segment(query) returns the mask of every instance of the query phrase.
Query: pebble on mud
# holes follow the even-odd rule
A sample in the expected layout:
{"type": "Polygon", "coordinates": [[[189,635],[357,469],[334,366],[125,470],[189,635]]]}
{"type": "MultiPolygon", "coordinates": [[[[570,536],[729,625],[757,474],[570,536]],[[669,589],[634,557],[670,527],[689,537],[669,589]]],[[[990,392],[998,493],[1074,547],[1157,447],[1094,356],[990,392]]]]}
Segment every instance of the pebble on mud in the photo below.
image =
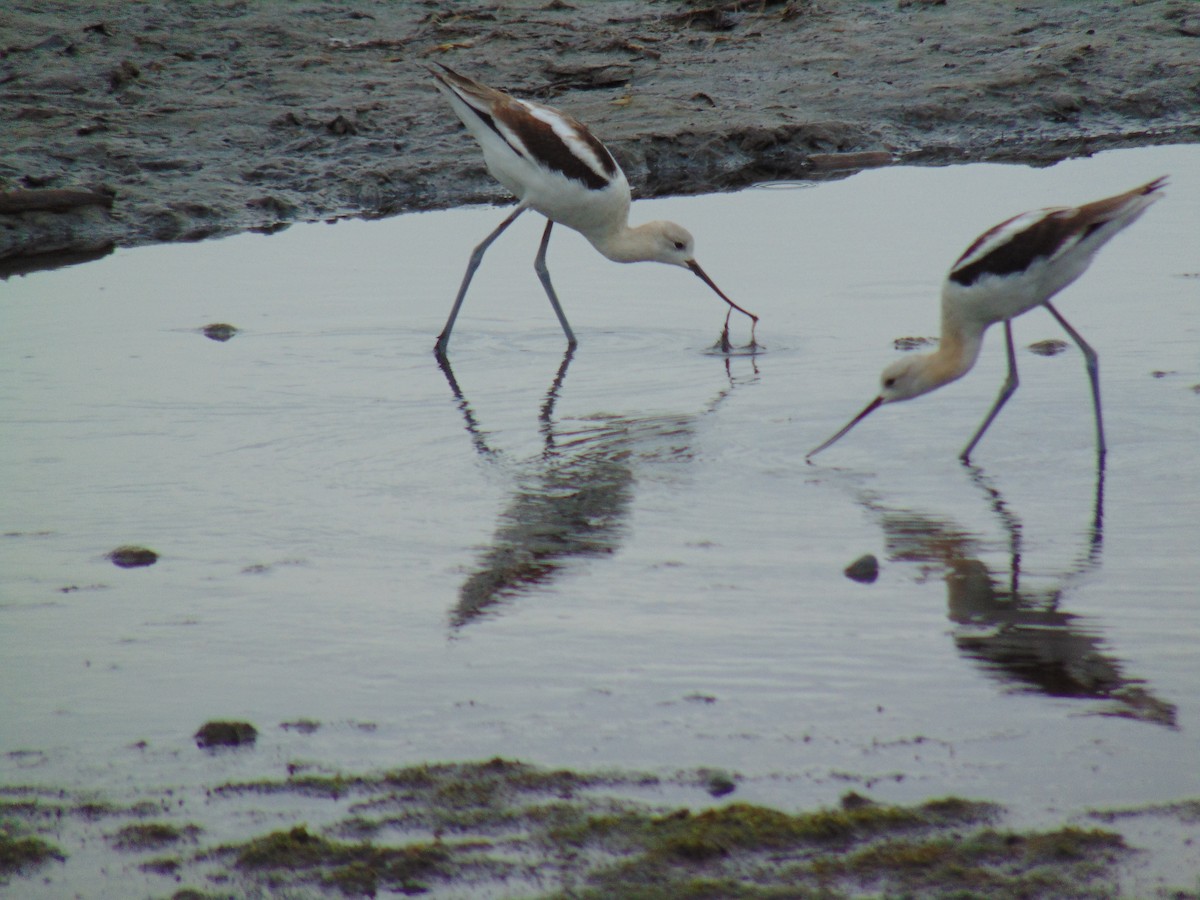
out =
{"type": "Polygon", "coordinates": [[[198,747],[203,748],[221,747],[226,746],[230,747],[254,744],[257,737],[257,731],[253,725],[245,722],[227,721],[211,721],[204,724],[194,735],[198,747]]]}
{"type": "Polygon", "coordinates": [[[130,568],[150,566],[156,563],[159,555],[154,551],[147,548],[133,545],[124,545],[113,550],[106,555],[117,567],[130,568]]]}
{"type": "Polygon", "coordinates": [[[351,135],[357,135],[358,131],[356,125],[344,116],[339,114],[333,119],[325,124],[326,129],[331,133],[338,136],[351,135]]]}
{"type": "Polygon", "coordinates": [[[212,323],[202,328],[202,333],[208,338],[214,341],[223,342],[230,340],[238,331],[236,327],[226,323],[212,323]]]}
{"type": "Polygon", "coordinates": [[[115,92],[130,82],[139,78],[141,73],[138,67],[128,59],[122,61],[110,71],[108,78],[111,91],[115,92]]]}
{"type": "Polygon", "coordinates": [[[1044,356],[1053,356],[1062,352],[1067,349],[1069,345],[1064,341],[1057,339],[1047,339],[1030,344],[1028,348],[1033,353],[1044,356]]]}
{"type": "Polygon", "coordinates": [[[100,206],[111,208],[114,202],[113,193],[86,189],[62,188],[19,189],[0,192],[0,214],[16,214],[41,211],[50,212],[66,212],[89,206],[100,206]]]}
{"type": "Polygon", "coordinates": [[[879,564],[877,558],[872,554],[866,554],[847,566],[843,573],[850,579],[861,583],[872,583],[877,579],[879,571],[879,564]]]}

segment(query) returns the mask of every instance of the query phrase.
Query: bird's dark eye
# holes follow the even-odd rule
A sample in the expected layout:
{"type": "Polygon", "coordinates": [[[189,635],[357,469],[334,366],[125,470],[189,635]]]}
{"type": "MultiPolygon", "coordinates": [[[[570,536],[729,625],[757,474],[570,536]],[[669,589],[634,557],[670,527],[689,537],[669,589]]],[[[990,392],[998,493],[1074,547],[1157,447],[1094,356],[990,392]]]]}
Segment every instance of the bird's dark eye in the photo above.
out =
{"type": "Polygon", "coordinates": [[[884,388],[893,388],[896,382],[896,378],[892,377],[884,381],[884,388]]]}
{"type": "Polygon", "coordinates": [[[683,251],[686,247],[686,243],[679,241],[674,241],[674,248],[679,251],[683,251]]]}

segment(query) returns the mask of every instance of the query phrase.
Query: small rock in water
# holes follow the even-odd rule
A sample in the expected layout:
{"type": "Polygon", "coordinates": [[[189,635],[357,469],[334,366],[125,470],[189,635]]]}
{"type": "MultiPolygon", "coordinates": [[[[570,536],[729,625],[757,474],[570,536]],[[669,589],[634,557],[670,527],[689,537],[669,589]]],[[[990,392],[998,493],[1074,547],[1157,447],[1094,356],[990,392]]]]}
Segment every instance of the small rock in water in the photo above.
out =
{"type": "Polygon", "coordinates": [[[874,805],[874,801],[854,791],[849,791],[840,798],[841,807],[845,810],[850,811],[861,809],[874,805]]]}
{"type": "Polygon", "coordinates": [[[1033,353],[1044,356],[1053,356],[1062,352],[1068,348],[1068,344],[1064,341],[1057,339],[1048,339],[1033,343],[1027,348],[1033,353]]]}
{"type": "Polygon", "coordinates": [[[246,722],[226,721],[211,721],[204,724],[194,735],[198,747],[203,748],[226,746],[238,746],[255,743],[257,736],[257,731],[252,724],[246,722]]]}
{"type": "Polygon", "coordinates": [[[237,327],[224,323],[213,323],[205,326],[202,330],[202,333],[211,340],[222,342],[230,340],[238,331],[237,327]]]}
{"type": "Polygon", "coordinates": [[[844,570],[844,574],[849,578],[861,583],[872,583],[878,578],[879,566],[877,558],[872,554],[866,554],[853,562],[844,570]]]}
{"type": "Polygon", "coordinates": [[[159,555],[154,551],[144,547],[126,545],[117,548],[106,555],[116,565],[123,568],[145,567],[155,564],[159,555]]]}
{"type": "Polygon", "coordinates": [[[705,788],[712,797],[719,797],[727,795],[736,790],[736,784],[730,775],[722,771],[712,770],[701,772],[705,779],[705,788]]]}

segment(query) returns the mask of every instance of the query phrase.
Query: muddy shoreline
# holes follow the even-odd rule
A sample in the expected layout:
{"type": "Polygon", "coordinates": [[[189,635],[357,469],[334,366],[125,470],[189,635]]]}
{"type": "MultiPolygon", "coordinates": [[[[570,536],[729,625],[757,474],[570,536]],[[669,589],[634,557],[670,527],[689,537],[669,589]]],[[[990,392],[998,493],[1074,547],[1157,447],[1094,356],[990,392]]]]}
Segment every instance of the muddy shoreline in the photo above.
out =
{"type": "Polygon", "coordinates": [[[1032,8],[977,2],[684,2],[680,0],[536,1],[499,4],[253,3],[219,0],[182,6],[101,1],[87,4],[17,2],[0,13],[0,116],[7,125],[0,154],[0,195],[21,191],[25,207],[42,192],[83,191],[73,206],[0,212],[0,258],[19,271],[18,258],[50,252],[98,253],[110,247],[185,240],[335,217],[370,217],[507,199],[487,175],[475,147],[431,86],[424,65],[439,59],[500,87],[565,107],[591,126],[617,154],[638,197],[725,190],[763,180],[840,177],[860,167],[892,161],[933,165],[986,160],[1043,164],[1112,147],[1200,140],[1200,9],[1182,0],[1136,4],[1047,2],[1032,8]]]}

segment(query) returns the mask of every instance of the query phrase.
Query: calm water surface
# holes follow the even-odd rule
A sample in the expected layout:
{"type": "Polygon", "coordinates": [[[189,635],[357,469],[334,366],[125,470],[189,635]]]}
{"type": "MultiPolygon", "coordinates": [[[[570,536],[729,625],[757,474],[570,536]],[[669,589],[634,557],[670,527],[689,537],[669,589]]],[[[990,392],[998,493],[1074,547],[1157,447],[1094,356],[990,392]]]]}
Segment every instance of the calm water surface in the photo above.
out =
{"type": "Polygon", "coordinates": [[[712,354],[726,307],[690,274],[662,266],[607,263],[576,235],[556,231],[549,266],[581,345],[572,358],[531,268],[541,223],[522,219],[488,253],[458,323],[445,373],[430,353],[470,250],[503,216],[495,208],[451,211],[125,251],[86,265],[12,278],[0,285],[0,473],[0,783],[66,786],[119,796],[142,785],[183,789],[244,777],[281,777],[295,759],[346,771],[501,755],[553,766],[676,769],[721,766],[743,776],[734,798],[789,808],[833,803],[849,788],[899,802],[952,793],[1003,801],[1019,823],[1059,822],[1091,809],[1200,797],[1200,387],[1200,147],[1113,152],[1040,170],[986,165],[871,171],[840,182],[635,204],[634,219],[677,218],[696,234],[700,262],[729,295],[761,316],[758,356],[712,354]],[[975,372],[935,394],[881,410],[809,466],[803,456],[872,398],[895,338],[938,334],[937,289],[950,264],[980,231],[1026,208],[1092,200],[1170,173],[1168,197],[1112,242],[1057,306],[1099,352],[1110,457],[1098,473],[1086,375],[1076,348],[1046,358],[1024,348],[1062,332],[1044,311],[1015,322],[1022,385],[965,468],[956,459],[1004,380],[1003,335],[991,332],[975,372]],[[252,752],[204,756],[190,737],[209,718],[249,719],[263,732],[252,752]],[[162,554],[152,568],[118,570],[104,554],[132,542],[162,554]],[[850,581],[842,569],[867,552],[881,562],[875,583],[850,581]],[[224,344],[199,332],[213,321],[242,329],[224,344]],[[323,723],[312,735],[279,727],[300,718],[323,723]]]}

